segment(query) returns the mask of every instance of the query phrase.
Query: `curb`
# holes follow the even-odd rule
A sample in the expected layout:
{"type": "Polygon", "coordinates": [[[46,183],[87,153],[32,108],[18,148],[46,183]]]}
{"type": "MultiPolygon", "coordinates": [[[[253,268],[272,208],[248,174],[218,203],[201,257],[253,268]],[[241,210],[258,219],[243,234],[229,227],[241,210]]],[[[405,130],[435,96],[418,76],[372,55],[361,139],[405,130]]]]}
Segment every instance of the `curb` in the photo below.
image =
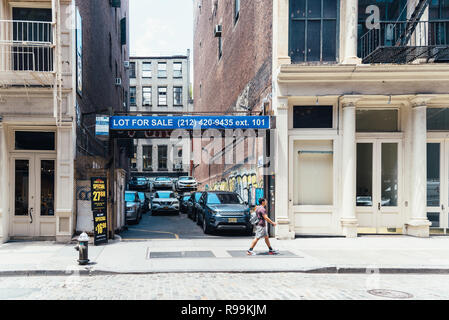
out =
{"type": "MultiPolygon", "coordinates": [[[[291,273],[314,274],[374,274],[373,268],[357,267],[325,267],[309,270],[277,270],[263,271],[233,270],[225,271],[227,270],[187,270],[165,271],[161,270],[149,271],[113,271],[86,269],[82,270],[70,270],[70,272],[66,270],[26,270],[4,271],[0,271],[0,277],[14,277],[23,276],[27,277],[48,276],[72,276],[76,275],[83,276],[127,275],[140,275],[163,274],[169,274],[173,273],[177,274],[184,273],[212,273],[250,274],[271,273],[291,273]]],[[[449,268],[377,268],[375,273],[382,274],[449,274],[449,268]]]]}

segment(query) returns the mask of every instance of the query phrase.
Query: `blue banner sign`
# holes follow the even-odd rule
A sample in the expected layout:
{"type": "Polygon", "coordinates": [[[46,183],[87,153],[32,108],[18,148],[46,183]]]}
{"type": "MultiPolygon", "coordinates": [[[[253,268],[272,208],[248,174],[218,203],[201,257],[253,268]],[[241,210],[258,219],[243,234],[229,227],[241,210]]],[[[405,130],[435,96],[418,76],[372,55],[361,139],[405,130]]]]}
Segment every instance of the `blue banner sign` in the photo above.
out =
{"type": "Polygon", "coordinates": [[[110,130],[170,130],[183,129],[187,130],[200,129],[257,129],[270,129],[270,116],[194,116],[172,117],[131,116],[114,116],[110,118],[110,130]]]}

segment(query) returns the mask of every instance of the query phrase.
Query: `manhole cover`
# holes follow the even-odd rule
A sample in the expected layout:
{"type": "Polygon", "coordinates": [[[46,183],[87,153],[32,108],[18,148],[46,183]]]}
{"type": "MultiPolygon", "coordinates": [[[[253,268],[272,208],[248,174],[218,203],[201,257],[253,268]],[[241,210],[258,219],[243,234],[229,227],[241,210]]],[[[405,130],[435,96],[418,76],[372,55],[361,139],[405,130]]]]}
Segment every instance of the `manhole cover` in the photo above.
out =
{"type": "Polygon", "coordinates": [[[369,290],[368,293],[372,295],[386,298],[397,299],[409,299],[413,298],[413,295],[408,293],[399,291],[383,289],[372,289],[374,290],[369,290]]]}

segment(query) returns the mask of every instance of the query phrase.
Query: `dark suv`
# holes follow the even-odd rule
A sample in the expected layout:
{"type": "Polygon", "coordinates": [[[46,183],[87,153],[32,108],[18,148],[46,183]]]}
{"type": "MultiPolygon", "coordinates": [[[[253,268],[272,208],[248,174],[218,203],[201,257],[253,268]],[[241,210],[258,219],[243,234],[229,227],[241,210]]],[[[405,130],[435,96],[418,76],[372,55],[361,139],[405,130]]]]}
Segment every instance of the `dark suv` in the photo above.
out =
{"type": "Polygon", "coordinates": [[[249,220],[250,220],[250,209],[247,203],[243,201],[241,197],[237,193],[229,192],[204,192],[199,201],[200,206],[197,210],[198,217],[197,218],[203,228],[204,233],[207,234],[220,230],[232,230],[243,231],[249,235],[253,233],[253,227],[249,220]]]}

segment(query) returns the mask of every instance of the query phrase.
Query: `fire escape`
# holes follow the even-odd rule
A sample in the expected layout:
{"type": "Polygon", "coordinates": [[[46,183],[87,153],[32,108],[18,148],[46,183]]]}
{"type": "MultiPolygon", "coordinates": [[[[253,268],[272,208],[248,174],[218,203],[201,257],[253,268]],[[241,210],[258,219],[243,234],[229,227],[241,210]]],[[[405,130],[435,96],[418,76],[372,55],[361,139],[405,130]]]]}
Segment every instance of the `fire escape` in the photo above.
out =
{"type": "Polygon", "coordinates": [[[0,16],[0,88],[14,88],[17,97],[22,96],[29,100],[47,90],[53,93],[53,114],[57,125],[61,125],[62,86],[61,17],[60,0],[52,0],[52,17],[51,21],[39,21],[17,20],[12,18],[6,19],[0,16]]]}
{"type": "Polygon", "coordinates": [[[413,12],[407,21],[380,21],[377,26],[369,31],[360,38],[363,63],[367,64],[378,63],[395,63],[399,64],[410,63],[414,61],[423,59],[427,62],[449,62],[449,20],[444,20],[440,19],[436,20],[423,21],[422,18],[431,1],[429,0],[419,0],[413,12]]]}

